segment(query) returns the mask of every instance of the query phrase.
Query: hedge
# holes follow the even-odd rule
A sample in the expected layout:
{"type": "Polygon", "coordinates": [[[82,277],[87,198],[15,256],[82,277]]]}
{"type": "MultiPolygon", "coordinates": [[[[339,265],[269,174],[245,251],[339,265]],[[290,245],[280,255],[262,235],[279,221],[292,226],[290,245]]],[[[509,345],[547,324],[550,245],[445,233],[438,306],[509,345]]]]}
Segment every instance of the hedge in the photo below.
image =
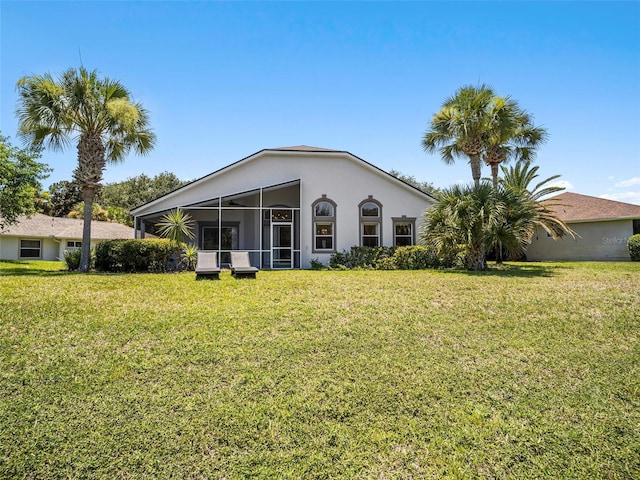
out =
{"type": "Polygon", "coordinates": [[[95,268],[100,271],[115,272],[163,272],[167,270],[175,249],[172,243],[167,239],[142,239],[138,240],[110,240],[99,242],[95,248],[95,268]]]}
{"type": "Polygon", "coordinates": [[[455,266],[455,259],[440,259],[433,248],[425,246],[378,247],[367,247],[353,246],[349,251],[337,252],[330,257],[328,267],[338,269],[366,269],[389,270],[397,269],[404,270],[412,270],[455,266]]]}
{"type": "Polygon", "coordinates": [[[632,261],[640,261],[640,234],[636,234],[629,237],[627,244],[630,256],[632,261]]]}

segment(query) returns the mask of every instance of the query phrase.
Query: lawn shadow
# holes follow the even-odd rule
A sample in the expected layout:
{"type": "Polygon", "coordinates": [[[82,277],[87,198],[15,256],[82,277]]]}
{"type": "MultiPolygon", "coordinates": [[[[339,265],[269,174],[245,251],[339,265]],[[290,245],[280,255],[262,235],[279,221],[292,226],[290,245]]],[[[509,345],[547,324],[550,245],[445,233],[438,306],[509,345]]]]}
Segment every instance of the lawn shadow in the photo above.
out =
{"type": "Polygon", "coordinates": [[[457,270],[447,270],[448,273],[459,273],[475,276],[486,276],[495,277],[518,278],[555,277],[558,269],[567,268],[562,266],[554,265],[531,263],[526,263],[522,262],[517,264],[507,263],[501,265],[497,265],[493,263],[489,264],[487,270],[481,271],[457,270]]]}
{"type": "Polygon", "coordinates": [[[0,277],[9,276],[55,276],[72,274],[74,273],[62,268],[58,269],[55,269],[57,262],[51,262],[51,264],[16,260],[0,260],[0,277]]]}

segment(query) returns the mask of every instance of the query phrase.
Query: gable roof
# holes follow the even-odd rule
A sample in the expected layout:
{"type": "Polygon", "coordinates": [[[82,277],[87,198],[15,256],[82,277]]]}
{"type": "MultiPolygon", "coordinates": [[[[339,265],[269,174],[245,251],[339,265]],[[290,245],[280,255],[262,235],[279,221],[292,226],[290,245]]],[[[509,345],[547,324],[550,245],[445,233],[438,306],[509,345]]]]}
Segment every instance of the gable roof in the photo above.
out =
{"type": "Polygon", "coordinates": [[[280,147],[263,149],[259,151],[223,167],[213,172],[196,179],[180,187],[144,204],[137,206],[131,210],[132,215],[136,215],[142,210],[162,200],[189,189],[194,186],[223,172],[231,169],[241,164],[252,160],[266,154],[270,154],[281,152],[286,155],[293,154],[297,152],[304,155],[319,153],[344,156],[361,163],[377,172],[377,173],[388,177],[410,189],[431,200],[436,200],[433,196],[406,182],[392,175],[378,167],[355,155],[345,150],[335,150],[318,147],[303,145],[298,146],[280,147]]]}
{"type": "Polygon", "coordinates": [[[549,208],[554,212],[557,217],[566,222],[575,222],[601,220],[630,219],[636,218],[640,220],[640,205],[636,205],[585,195],[570,192],[566,192],[546,200],[550,203],[549,208]]]}
{"type": "MultiPolygon", "coordinates": [[[[82,239],[83,220],[79,219],[59,217],[52,217],[41,214],[34,214],[31,218],[20,217],[18,223],[8,227],[4,230],[0,232],[0,235],[5,235],[25,237],[42,237],[72,239],[82,239]]],[[[117,239],[134,239],[134,229],[123,224],[100,221],[92,221],[91,228],[91,238],[96,240],[117,239]]]]}
{"type": "Polygon", "coordinates": [[[265,149],[271,151],[295,151],[316,152],[332,152],[349,153],[341,150],[336,150],[304,145],[298,146],[281,147],[265,149]]]}

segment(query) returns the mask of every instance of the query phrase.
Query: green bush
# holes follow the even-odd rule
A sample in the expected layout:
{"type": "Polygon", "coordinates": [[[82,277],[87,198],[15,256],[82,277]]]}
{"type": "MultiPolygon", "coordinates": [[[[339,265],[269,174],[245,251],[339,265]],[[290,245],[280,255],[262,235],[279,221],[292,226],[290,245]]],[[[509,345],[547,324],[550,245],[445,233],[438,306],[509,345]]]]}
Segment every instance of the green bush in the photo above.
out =
{"type": "Polygon", "coordinates": [[[640,261],[640,234],[636,234],[629,237],[627,244],[630,256],[632,261],[640,261]]]}
{"type": "Polygon", "coordinates": [[[64,250],[64,261],[69,271],[74,271],[79,269],[80,262],[81,258],[81,249],[72,249],[70,250],[64,250]]]}
{"type": "Polygon", "coordinates": [[[403,270],[412,270],[434,268],[441,266],[441,263],[433,249],[425,246],[403,246],[396,249],[393,256],[393,260],[397,268],[403,270]]]}
{"type": "Polygon", "coordinates": [[[162,272],[167,270],[174,250],[172,242],[166,239],[142,239],[140,240],[109,240],[98,243],[96,247],[96,255],[95,266],[97,270],[113,272],[162,272]]]}
{"type": "Polygon", "coordinates": [[[380,247],[365,247],[353,246],[349,251],[337,252],[330,257],[329,267],[335,269],[363,269],[392,270],[396,269],[411,270],[455,266],[455,258],[439,258],[435,251],[432,247],[424,246],[380,247]]]}

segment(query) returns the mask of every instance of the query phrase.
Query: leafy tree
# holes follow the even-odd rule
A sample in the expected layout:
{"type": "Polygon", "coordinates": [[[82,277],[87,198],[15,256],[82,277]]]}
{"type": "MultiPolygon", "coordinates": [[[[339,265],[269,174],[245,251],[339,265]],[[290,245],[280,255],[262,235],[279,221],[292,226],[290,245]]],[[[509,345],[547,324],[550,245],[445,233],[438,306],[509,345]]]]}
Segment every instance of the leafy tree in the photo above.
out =
{"type": "Polygon", "coordinates": [[[22,149],[14,146],[9,142],[9,138],[0,134],[0,231],[7,226],[15,224],[18,218],[23,215],[30,215],[36,212],[37,198],[42,187],[40,181],[48,177],[49,168],[44,164],[36,161],[40,156],[41,149],[36,147],[22,149]]]}
{"type": "Polygon", "coordinates": [[[31,145],[37,147],[45,145],[55,150],[61,150],[73,141],[77,141],[78,164],[74,172],[74,179],[82,190],[85,209],[80,272],[89,270],[92,205],[102,179],[106,163],[123,161],[131,150],[143,155],[149,152],[154,146],[155,136],[149,127],[148,113],[140,103],[134,103],[129,92],[120,82],[105,78],[99,78],[97,72],[80,67],[66,70],[57,81],[49,73],[22,78],[18,81],[19,105],[17,112],[20,134],[31,145]]]}
{"type": "Polygon", "coordinates": [[[481,157],[485,148],[487,129],[490,120],[488,113],[495,96],[493,90],[486,84],[479,87],[465,86],[457,90],[453,96],[445,100],[441,108],[432,118],[429,129],[423,137],[422,144],[425,151],[429,153],[439,152],[443,161],[448,164],[454,163],[456,157],[467,156],[470,164],[474,183],[478,188],[480,184],[481,172],[481,157]]]}
{"type": "MultiPolygon", "coordinates": [[[[92,208],[92,212],[91,219],[97,221],[111,221],[108,210],[105,209],[97,203],[93,201],[92,208]]],[[[70,218],[83,219],[86,211],[84,202],[80,202],[74,206],[72,210],[68,213],[67,217],[70,218]]]]}
{"type": "Polygon", "coordinates": [[[163,172],[151,178],[145,174],[129,178],[124,181],[106,184],[101,189],[97,196],[96,201],[109,208],[114,207],[118,207],[127,211],[153,200],[184,185],[186,182],[179,179],[175,174],[168,172],[163,172]]]}
{"type": "Polygon", "coordinates": [[[396,170],[392,169],[388,173],[393,176],[417,188],[425,193],[432,195],[437,191],[436,187],[431,183],[426,181],[422,182],[418,180],[412,175],[406,175],[396,170]]]}
{"type": "Polygon", "coordinates": [[[49,195],[50,215],[57,217],[66,217],[76,205],[82,201],[82,192],[80,188],[76,183],[62,180],[51,184],[48,190],[49,195]]]}

